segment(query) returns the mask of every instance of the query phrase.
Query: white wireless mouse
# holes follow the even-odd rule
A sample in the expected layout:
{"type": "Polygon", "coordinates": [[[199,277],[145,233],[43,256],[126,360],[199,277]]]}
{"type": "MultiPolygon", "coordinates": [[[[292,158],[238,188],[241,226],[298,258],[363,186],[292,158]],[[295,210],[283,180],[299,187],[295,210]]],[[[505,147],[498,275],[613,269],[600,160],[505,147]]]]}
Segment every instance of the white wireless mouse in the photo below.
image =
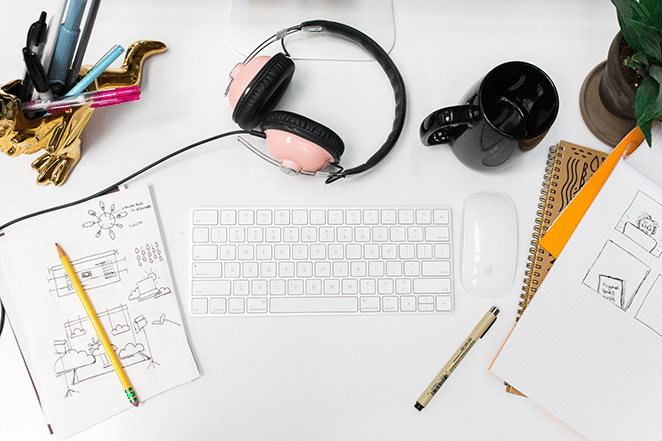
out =
{"type": "Polygon", "coordinates": [[[465,201],[463,216],[462,271],[462,282],[471,293],[478,295],[491,296],[501,295],[508,291],[514,281],[517,252],[517,224],[515,207],[511,199],[501,193],[487,192],[471,194],[465,201]]]}

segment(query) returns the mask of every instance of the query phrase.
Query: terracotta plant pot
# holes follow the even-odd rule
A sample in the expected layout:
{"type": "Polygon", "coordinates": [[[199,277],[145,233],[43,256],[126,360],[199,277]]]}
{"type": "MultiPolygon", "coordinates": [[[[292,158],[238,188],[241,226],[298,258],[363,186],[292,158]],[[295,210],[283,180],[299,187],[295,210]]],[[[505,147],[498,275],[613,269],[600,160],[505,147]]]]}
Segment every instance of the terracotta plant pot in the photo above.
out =
{"type": "Polygon", "coordinates": [[[594,135],[613,148],[636,126],[635,105],[635,97],[636,91],[627,81],[623,73],[621,49],[623,41],[620,31],[611,43],[606,61],[602,62],[591,71],[583,83],[580,94],[580,110],[585,123],[594,135]]]}

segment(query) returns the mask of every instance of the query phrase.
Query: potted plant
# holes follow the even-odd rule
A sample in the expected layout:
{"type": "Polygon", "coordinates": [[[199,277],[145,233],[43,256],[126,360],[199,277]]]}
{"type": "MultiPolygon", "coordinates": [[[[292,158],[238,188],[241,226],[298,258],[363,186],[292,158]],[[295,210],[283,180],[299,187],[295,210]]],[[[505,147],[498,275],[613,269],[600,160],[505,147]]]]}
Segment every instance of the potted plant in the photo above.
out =
{"type": "Polygon", "coordinates": [[[584,120],[592,132],[608,145],[615,146],[635,125],[640,127],[650,146],[651,142],[651,128],[653,121],[662,115],[662,2],[658,0],[611,0],[615,7],[621,32],[612,41],[606,61],[597,66],[589,75],[584,82],[580,96],[580,106],[584,120]]]}
{"type": "Polygon", "coordinates": [[[637,124],[644,134],[649,145],[652,145],[651,128],[654,121],[662,115],[662,2],[658,0],[611,0],[616,7],[619,24],[623,37],[634,53],[626,59],[625,65],[630,68],[635,69],[641,80],[636,90],[635,109],[637,124]]]}

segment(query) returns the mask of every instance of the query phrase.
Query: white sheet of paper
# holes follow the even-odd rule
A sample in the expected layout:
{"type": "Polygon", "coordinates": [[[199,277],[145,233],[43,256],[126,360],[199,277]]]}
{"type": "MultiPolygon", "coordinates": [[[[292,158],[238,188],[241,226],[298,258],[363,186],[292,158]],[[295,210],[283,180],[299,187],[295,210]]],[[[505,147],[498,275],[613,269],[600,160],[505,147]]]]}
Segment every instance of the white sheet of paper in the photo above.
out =
{"type": "Polygon", "coordinates": [[[0,239],[0,265],[7,290],[3,290],[3,300],[37,390],[46,420],[59,439],[68,437],[123,410],[132,408],[88,318],[60,263],[54,243],[59,244],[68,256],[141,402],[166,390],[197,378],[199,373],[188,342],[152,198],[148,186],[142,186],[109,194],[85,203],[27,220],[8,228],[0,239]]]}

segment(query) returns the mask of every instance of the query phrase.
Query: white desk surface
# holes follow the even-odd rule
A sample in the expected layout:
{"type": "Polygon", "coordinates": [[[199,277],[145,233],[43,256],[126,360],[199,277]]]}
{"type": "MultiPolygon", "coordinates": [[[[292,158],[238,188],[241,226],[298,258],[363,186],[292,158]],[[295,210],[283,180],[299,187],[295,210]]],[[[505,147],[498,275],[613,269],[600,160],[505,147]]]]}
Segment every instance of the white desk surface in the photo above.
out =
{"type": "MultiPolygon", "coordinates": [[[[405,131],[391,154],[373,171],[326,186],[321,178],[290,177],[251,154],[234,139],[220,140],[176,158],[132,181],[130,185],[147,183],[152,187],[181,303],[185,302],[189,273],[189,210],[198,205],[279,206],[352,206],[444,204],[453,208],[456,267],[456,311],[450,315],[199,318],[184,318],[201,374],[198,380],[165,393],[69,439],[78,441],[132,439],[155,440],[206,439],[295,440],[393,440],[414,439],[577,440],[583,438],[526,398],[505,393],[502,382],[487,369],[514,324],[548,147],[562,139],[605,151],[611,150],[588,131],[579,113],[578,96],[584,77],[603,60],[618,28],[614,7],[608,0],[514,0],[504,1],[394,0],[396,39],[391,55],[405,79],[409,101],[405,131]],[[447,147],[425,148],[418,139],[418,127],[424,117],[438,108],[454,104],[477,79],[499,63],[519,59],[538,65],[553,78],[562,101],[557,121],[541,145],[509,170],[493,174],[475,172],[460,164],[447,147]],[[480,190],[495,190],[511,196],[518,210],[519,250],[515,283],[504,296],[483,299],[467,292],[460,282],[461,209],[466,196],[480,190]],[[413,403],[492,304],[502,311],[492,330],[472,350],[427,408],[418,413],[413,403]]],[[[169,50],[146,61],[139,102],[95,111],[82,136],[83,157],[63,186],[37,186],[30,165],[35,157],[0,157],[0,224],[29,212],[81,198],[114,182],[158,158],[194,141],[236,128],[223,95],[230,69],[242,59],[229,43],[230,0],[103,1],[84,63],[92,63],[116,42],[125,46],[139,39],[162,40],[169,50]]],[[[346,142],[345,165],[362,163],[384,140],[392,121],[392,93],[376,62],[296,61],[297,71],[282,104],[333,128],[346,142]]],[[[9,325],[0,338],[0,440],[50,440],[35,394],[9,325]]],[[[28,27],[43,9],[51,11],[58,2],[27,0],[4,4],[1,82],[23,76],[22,49],[28,27]]],[[[255,24],[255,31],[265,38],[278,31],[255,24]]]]}

